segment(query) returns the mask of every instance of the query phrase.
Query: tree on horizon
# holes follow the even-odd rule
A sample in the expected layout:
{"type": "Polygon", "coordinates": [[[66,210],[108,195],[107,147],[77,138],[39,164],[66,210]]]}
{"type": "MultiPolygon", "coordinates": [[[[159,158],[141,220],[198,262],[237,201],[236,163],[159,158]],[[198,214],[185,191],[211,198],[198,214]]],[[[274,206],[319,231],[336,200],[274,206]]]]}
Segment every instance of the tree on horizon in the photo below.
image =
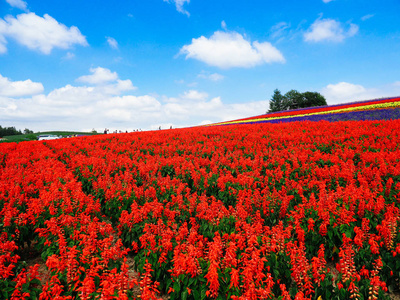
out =
{"type": "Polygon", "coordinates": [[[308,92],[301,93],[296,90],[290,90],[284,95],[282,95],[279,89],[275,89],[273,94],[269,103],[270,109],[269,107],[268,113],[289,110],[301,108],[313,107],[318,106],[323,106],[327,105],[326,99],[320,93],[316,92],[312,92],[306,91],[308,92]]]}

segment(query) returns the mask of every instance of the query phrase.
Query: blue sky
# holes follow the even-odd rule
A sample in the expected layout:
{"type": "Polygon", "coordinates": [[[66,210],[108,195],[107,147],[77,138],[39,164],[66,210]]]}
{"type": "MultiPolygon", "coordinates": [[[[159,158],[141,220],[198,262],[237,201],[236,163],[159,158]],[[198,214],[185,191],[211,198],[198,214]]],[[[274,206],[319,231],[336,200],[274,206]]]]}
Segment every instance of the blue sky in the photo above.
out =
{"type": "Polygon", "coordinates": [[[400,2],[396,0],[330,0],[280,1],[254,0],[241,1],[203,0],[125,0],[115,1],[91,0],[49,1],[0,0],[0,125],[40,131],[51,130],[101,130],[105,128],[122,130],[149,129],[191,126],[262,114],[267,110],[270,97],[277,87],[283,93],[295,89],[301,92],[316,91],[324,95],[330,104],[400,95],[400,2]]]}

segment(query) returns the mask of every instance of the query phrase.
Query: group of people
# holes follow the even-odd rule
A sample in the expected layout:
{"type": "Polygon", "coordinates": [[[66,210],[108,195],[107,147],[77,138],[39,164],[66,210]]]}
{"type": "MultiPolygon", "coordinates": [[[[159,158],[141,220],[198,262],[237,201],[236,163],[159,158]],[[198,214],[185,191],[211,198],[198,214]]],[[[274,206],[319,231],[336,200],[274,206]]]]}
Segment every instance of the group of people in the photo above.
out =
{"type": "MultiPolygon", "coordinates": [[[[122,130],[115,130],[111,133],[124,133],[122,130]]],[[[104,130],[104,134],[110,133],[109,132],[110,130],[106,128],[104,130]]],[[[136,130],[131,131],[133,132],[138,132],[143,130],[140,129],[136,129],[136,130]]],[[[171,124],[170,129],[172,129],[173,128],[171,124]]],[[[159,130],[161,130],[161,126],[159,126],[159,130]]],[[[127,133],[128,133],[128,130],[126,130],[125,133],[127,133]]]]}
{"type": "MultiPolygon", "coordinates": [[[[127,130],[124,132],[121,130],[114,130],[112,133],[128,133],[128,130],[127,130]]],[[[104,133],[105,134],[107,134],[109,131],[109,129],[105,128],[104,133]]],[[[136,130],[131,131],[133,132],[138,132],[143,130],[140,129],[136,129],[136,130]]]]}

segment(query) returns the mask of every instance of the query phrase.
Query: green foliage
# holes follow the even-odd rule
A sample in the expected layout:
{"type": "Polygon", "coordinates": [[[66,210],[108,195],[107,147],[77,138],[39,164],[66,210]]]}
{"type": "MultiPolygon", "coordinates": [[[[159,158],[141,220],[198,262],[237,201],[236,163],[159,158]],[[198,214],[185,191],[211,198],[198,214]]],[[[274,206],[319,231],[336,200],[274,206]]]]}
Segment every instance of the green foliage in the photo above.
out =
{"type": "Polygon", "coordinates": [[[270,101],[270,107],[269,112],[279,111],[282,110],[282,104],[284,97],[281,93],[280,90],[276,89],[275,88],[274,93],[270,101]]]}
{"type": "MultiPolygon", "coordinates": [[[[37,140],[38,135],[47,134],[56,135],[66,137],[66,136],[81,135],[95,135],[98,133],[88,132],[80,132],[60,131],[51,131],[49,132],[41,132],[25,134],[19,133],[15,135],[6,135],[2,136],[4,139],[0,142],[17,142],[37,140]]],[[[1,133],[0,136],[1,137],[1,133]]]]}
{"type": "Polygon", "coordinates": [[[0,137],[15,135],[19,135],[23,133],[22,132],[14,127],[4,127],[0,126],[0,137]]]}
{"type": "Polygon", "coordinates": [[[303,100],[304,100],[302,108],[309,107],[319,106],[323,106],[327,105],[326,99],[319,93],[317,92],[306,92],[302,94],[303,96],[303,100]]]}
{"type": "Polygon", "coordinates": [[[296,90],[292,90],[288,91],[285,95],[282,95],[280,91],[276,89],[270,101],[270,108],[268,112],[275,112],[288,110],[302,108],[321,106],[327,105],[326,99],[322,95],[317,92],[308,92],[301,93],[296,90]]]}
{"type": "Polygon", "coordinates": [[[301,93],[296,90],[289,90],[284,96],[283,107],[282,105],[283,110],[287,110],[299,108],[302,106],[303,101],[303,97],[301,93]]]}
{"type": "Polygon", "coordinates": [[[25,134],[33,134],[34,132],[33,131],[28,129],[29,128],[25,128],[23,132],[25,134]]]}

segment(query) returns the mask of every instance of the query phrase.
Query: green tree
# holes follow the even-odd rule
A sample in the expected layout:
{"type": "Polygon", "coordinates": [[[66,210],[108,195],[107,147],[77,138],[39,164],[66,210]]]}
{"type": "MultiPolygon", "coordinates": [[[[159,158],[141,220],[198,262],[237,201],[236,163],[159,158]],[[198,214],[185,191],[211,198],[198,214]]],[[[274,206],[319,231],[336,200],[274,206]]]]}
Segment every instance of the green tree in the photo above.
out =
{"type": "Polygon", "coordinates": [[[22,134],[20,130],[18,130],[14,127],[4,127],[0,126],[0,137],[8,136],[13,135],[18,135],[22,134]]]}
{"type": "Polygon", "coordinates": [[[285,95],[282,95],[280,91],[276,89],[270,101],[270,108],[268,112],[274,112],[294,109],[321,106],[327,105],[326,99],[318,92],[308,92],[301,93],[296,90],[292,90],[288,91],[285,95]]]}
{"type": "Polygon", "coordinates": [[[33,134],[33,131],[28,129],[29,128],[25,128],[23,132],[25,134],[33,134]]]}
{"type": "Polygon", "coordinates": [[[324,106],[328,105],[327,104],[326,99],[320,93],[316,92],[304,92],[303,95],[305,99],[305,107],[324,106]]]}
{"type": "Polygon", "coordinates": [[[296,90],[289,90],[284,96],[284,108],[285,110],[296,109],[302,106],[303,102],[303,97],[301,93],[296,90]]]}
{"type": "Polygon", "coordinates": [[[269,112],[275,112],[279,111],[284,110],[282,105],[283,105],[284,96],[281,94],[280,90],[276,89],[275,88],[274,93],[270,101],[270,107],[268,111],[269,112]]]}

